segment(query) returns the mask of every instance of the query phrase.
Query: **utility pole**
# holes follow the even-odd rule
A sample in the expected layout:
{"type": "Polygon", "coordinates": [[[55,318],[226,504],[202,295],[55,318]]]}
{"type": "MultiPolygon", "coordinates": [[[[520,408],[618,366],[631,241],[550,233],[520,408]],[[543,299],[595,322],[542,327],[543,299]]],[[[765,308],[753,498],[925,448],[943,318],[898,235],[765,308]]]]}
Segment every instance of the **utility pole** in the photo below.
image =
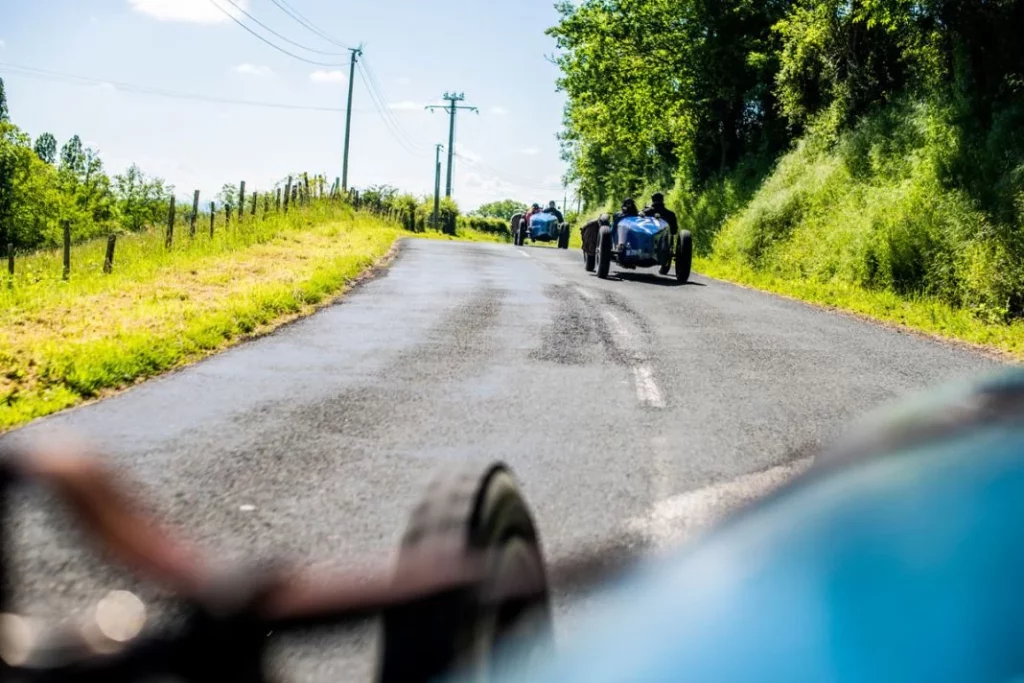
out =
{"type": "Polygon", "coordinates": [[[459,110],[467,110],[479,113],[479,109],[471,106],[460,106],[456,103],[466,100],[464,93],[450,93],[446,92],[442,99],[448,101],[449,105],[441,106],[437,105],[425,107],[428,110],[433,111],[437,109],[442,109],[449,113],[450,117],[450,125],[448,151],[448,163],[446,193],[446,197],[450,198],[452,196],[453,184],[453,174],[454,144],[456,115],[459,110]]]}
{"type": "Polygon", "coordinates": [[[435,185],[434,202],[433,221],[434,229],[439,229],[440,190],[441,168],[440,154],[444,147],[441,143],[435,146],[435,185]]]}
{"type": "Polygon", "coordinates": [[[348,176],[351,129],[352,110],[354,86],[354,77],[357,60],[362,54],[362,48],[348,48],[351,54],[350,71],[346,120],[346,125],[344,143],[344,154],[342,180],[342,187],[345,192],[348,188],[348,176]]]}

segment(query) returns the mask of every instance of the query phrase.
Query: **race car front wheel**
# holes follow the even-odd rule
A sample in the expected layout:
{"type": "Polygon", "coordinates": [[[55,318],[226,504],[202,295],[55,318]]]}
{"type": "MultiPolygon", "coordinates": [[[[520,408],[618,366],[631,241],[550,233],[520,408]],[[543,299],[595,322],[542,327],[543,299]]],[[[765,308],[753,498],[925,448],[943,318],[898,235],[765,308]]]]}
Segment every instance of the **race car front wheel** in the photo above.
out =
{"type": "Polygon", "coordinates": [[[692,236],[689,231],[680,231],[676,248],[675,267],[676,280],[681,283],[688,282],[691,272],[692,267],[693,249],[692,236]]]}
{"type": "Polygon", "coordinates": [[[485,561],[485,576],[480,585],[437,595],[385,613],[377,679],[378,683],[427,683],[457,673],[465,681],[488,681],[494,672],[499,653],[513,646],[516,658],[548,655],[553,635],[549,591],[540,540],[527,505],[510,471],[501,464],[486,466],[460,465],[436,478],[412,514],[402,542],[396,573],[401,573],[404,566],[413,566],[426,548],[449,548],[466,556],[468,562],[485,561]]]}
{"type": "Polygon", "coordinates": [[[612,256],[612,240],[611,227],[607,226],[602,226],[600,230],[598,238],[597,265],[597,274],[599,278],[606,279],[609,275],[612,256]]]}

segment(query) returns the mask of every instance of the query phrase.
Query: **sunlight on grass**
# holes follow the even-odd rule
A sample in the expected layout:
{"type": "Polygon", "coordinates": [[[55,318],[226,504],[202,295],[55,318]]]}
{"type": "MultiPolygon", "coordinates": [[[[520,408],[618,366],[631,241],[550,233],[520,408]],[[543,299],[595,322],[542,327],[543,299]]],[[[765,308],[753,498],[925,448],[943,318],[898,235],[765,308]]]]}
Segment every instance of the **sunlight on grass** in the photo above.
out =
{"type": "Polygon", "coordinates": [[[340,205],[324,204],[283,216],[276,215],[227,228],[221,225],[211,240],[208,234],[179,238],[173,249],[166,250],[162,230],[119,239],[113,274],[102,274],[105,240],[80,245],[73,250],[71,278],[61,281],[62,262],[60,252],[43,252],[18,259],[15,280],[0,279],[0,432],[199,359],[246,338],[265,333],[296,317],[308,314],[346,290],[352,281],[383,257],[402,236],[450,240],[501,241],[493,236],[464,230],[454,237],[430,233],[412,234],[394,224],[340,205]]]}

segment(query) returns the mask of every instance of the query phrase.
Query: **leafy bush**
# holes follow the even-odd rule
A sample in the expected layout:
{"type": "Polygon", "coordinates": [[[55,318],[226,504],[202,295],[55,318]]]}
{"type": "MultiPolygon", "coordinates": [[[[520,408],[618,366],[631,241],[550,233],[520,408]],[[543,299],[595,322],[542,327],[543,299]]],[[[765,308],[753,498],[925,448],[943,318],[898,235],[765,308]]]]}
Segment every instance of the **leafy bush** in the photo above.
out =
{"type": "Polygon", "coordinates": [[[458,227],[461,229],[469,229],[485,233],[497,235],[507,240],[511,241],[511,225],[509,220],[505,220],[494,218],[488,218],[476,216],[458,217],[458,227]]]}

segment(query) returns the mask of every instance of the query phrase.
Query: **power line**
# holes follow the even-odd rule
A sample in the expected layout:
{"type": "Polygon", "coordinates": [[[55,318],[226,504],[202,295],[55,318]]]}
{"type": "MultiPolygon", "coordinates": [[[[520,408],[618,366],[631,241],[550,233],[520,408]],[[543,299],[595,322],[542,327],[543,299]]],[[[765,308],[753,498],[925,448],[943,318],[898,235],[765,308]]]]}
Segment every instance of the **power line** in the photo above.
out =
{"type": "MultiPolygon", "coordinates": [[[[229,11],[220,6],[216,0],[209,0],[209,2],[238,25],[252,35],[269,46],[278,51],[297,60],[317,66],[332,67],[346,66],[344,63],[328,63],[311,60],[293,53],[277,45],[253,30],[229,11]]],[[[236,7],[231,0],[226,0],[236,7]]]]}
{"type": "Polygon", "coordinates": [[[345,109],[341,108],[268,102],[227,98],[139,85],[75,75],[22,66],[0,62],[0,70],[18,76],[68,83],[78,85],[109,85],[120,91],[137,94],[144,94],[168,98],[216,103],[288,110],[339,113],[344,113],[345,109]]]}
{"type": "Polygon", "coordinates": [[[503,177],[502,172],[487,166],[476,160],[471,159],[463,155],[456,152],[454,156],[464,161],[474,168],[481,170],[487,171],[494,175],[495,179],[505,183],[518,190],[526,190],[532,193],[543,194],[559,191],[565,189],[560,186],[556,188],[547,186],[533,185],[532,182],[528,183],[518,182],[507,177],[503,177]]]}
{"type": "Polygon", "coordinates": [[[359,74],[367,88],[371,102],[376,109],[388,132],[404,150],[413,156],[427,156],[420,152],[415,150],[404,139],[400,131],[396,129],[385,113],[386,103],[382,106],[380,102],[376,99],[376,95],[369,83],[364,70],[359,68],[359,74]]]}
{"type": "Polygon", "coordinates": [[[331,37],[330,35],[318,28],[307,19],[297,10],[291,7],[288,3],[283,0],[270,0],[286,14],[303,26],[324,40],[336,46],[346,49],[351,49],[351,47],[331,37]]]}
{"type": "Polygon", "coordinates": [[[244,9],[233,0],[224,0],[227,2],[252,21],[263,28],[270,33],[292,45],[313,53],[331,56],[344,56],[344,53],[323,51],[309,47],[292,40],[276,31],[262,22],[244,9]]]}
{"type": "Polygon", "coordinates": [[[429,148],[426,146],[415,142],[405,133],[404,129],[391,110],[388,104],[388,99],[381,86],[365,56],[360,65],[365,72],[366,77],[369,81],[368,87],[373,91],[373,95],[382,106],[384,115],[390,122],[391,126],[405,141],[409,146],[425,153],[429,148]]]}

